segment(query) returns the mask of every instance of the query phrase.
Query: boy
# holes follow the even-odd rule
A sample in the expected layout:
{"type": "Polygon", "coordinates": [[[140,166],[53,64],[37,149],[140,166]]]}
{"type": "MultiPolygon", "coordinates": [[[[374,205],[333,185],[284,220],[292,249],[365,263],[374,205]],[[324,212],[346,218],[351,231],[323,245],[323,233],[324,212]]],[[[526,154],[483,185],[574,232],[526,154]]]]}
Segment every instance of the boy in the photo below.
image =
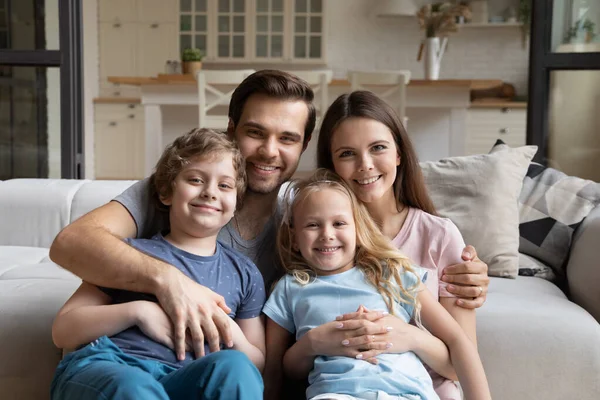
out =
{"type": "MultiPolygon", "coordinates": [[[[86,343],[90,344],[68,355],[59,365],[51,389],[52,399],[89,398],[158,398],[254,399],[262,398],[262,381],[259,370],[264,366],[264,327],[260,314],[265,298],[264,284],[258,268],[245,256],[217,242],[217,235],[233,216],[236,206],[244,192],[246,184],[245,162],[236,146],[223,134],[207,129],[196,129],[177,139],[165,149],[151,178],[151,190],[158,207],[168,207],[171,230],[157,234],[150,239],[126,239],[128,244],[148,255],[167,262],[198,283],[224,297],[229,313],[233,340],[226,344],[231,350],[210,353],[209,348],[193,348],[197,358],[189,351],[182,357],[177,357],[174,351],[173,329],[169,318],[152,295],[115,289],[101,288],[84,282],[59,312],[53,326],[53,340],[59,348],[73,348],[86,343]]],[[[189,337],[187,343],[202,343],[198,338],[189,337]]]]}

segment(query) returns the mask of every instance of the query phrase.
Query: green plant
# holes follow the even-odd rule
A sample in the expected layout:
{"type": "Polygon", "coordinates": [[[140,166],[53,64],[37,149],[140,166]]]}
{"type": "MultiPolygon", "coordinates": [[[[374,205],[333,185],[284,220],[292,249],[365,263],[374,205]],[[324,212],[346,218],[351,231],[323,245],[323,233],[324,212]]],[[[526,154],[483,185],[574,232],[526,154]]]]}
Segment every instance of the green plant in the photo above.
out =
{"type": "Polygon", "coordinates": [[[532,0],[520,0],[517,12],[517,20],[521,23],[522,43],[523,47],[525,48],[527,41],[527,37],[530,32],[531,19],[532,5],[532,0]]]}
{"type": "Polygon", "coordinates": [[[595,23],[586,18],[585,20],[579,19],[581,20],[576,21],[574,25],[570,28],[565,36],[565,42],[569,43],[572,39],[577,37],[578,32],[582,31],[586,33],[586,40],[591,41],[596,35],[594,31],[595,29],[595,23]]]}
{"type": "Polygon", "coordinates": [[[203,51],[197,48],[188,48],[183,50],[182,55],[182,61],[185,62],[195,62],[202,61],[204,55],[203,51]]]}

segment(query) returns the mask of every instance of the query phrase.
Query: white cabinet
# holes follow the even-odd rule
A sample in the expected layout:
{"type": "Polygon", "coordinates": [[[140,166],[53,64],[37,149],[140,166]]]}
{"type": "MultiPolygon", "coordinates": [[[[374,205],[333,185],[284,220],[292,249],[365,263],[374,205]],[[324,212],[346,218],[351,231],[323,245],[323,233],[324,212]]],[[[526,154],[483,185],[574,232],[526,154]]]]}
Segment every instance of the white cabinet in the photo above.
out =
{"type": "Polygon", "coordinates": [[[133,76],[151,77],[164,72],[165,64],[166,60],[174,60],[179,59],[177,37],[177,30],[174,23],[156,22],[146,22],[137,24],[137,46],[135,58],[136,58],[136,74],[133,76]]]}
{"type": "Polygon", "coordinates": [[[526,122],[527,112],[526,108],[496,107],[498,108],[470,108],[467,113],[467,128],[466,155],[477,154],[487,154],[493,146],[497,139],[500,139],[510,146],[515,147],[524,146],[526,143],[526,122]]]}
{"type": "Polygon", "coordinates": [[[205,52],[207,61],[216,61],[225,63],[272,62],[289,62],[311,64],[323,64],[326,60],[325,48],[326,38],[326,0],[206,0],[204,1],[181,1],[179,15],[180,21],[179,44],[180,48],[197,47],[205,52]]]}
{"type": "Polygon", "coordinates": [[[151,23],[160,22],[170,22],[175,23],[177,20],[178,0],[138,0],[137,13],[139,23],[140,22],[147,22],[151,23]]]}
{"type": "Polygon", "coordinates": [[[164,71],[166,61],[179,58],[176,20],[178,15],[178,0],[99,0],[99,57],[100,97],[140,97],[139,89],[131,87],[118,87],[108,82],[107,78],[113,76],[154,76],[164,71]]]}
{"type": "Polygon", "coordinates": [[[94,147],[96,179],[140,179],[144,177],[144,133],[143,108],[138,104],[95,104],[95,143],[94,147]]]}
{"type": "Polygon", "coordinates": [[[137,52],[137,28],[136,24],[115,22],[99,22],[99,46],[100,76],[101,80],[105,80],[108,76],[135,76],[136,72],[136,60],[135,56],[137,52]]]}
{"type": "Polygon", "coordinates": [[[99,21],[104,22],[126,22],[135,21],[137,18],[137,0],[98,0],[98,11],[99,21]]]}

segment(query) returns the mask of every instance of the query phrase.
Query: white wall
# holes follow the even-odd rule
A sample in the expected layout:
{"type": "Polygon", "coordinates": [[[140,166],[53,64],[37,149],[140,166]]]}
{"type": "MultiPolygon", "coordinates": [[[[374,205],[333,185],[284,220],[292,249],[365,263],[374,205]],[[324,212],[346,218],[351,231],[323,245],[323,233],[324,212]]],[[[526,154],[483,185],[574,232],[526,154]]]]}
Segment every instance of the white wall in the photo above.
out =
{"type": "Polygon", "coordinates": [[[83,47],[83,81],[84,91],[83,95],[84,101],[84,131],[85,179],[93,179],[95,175],[94,144],[94,108],[93,99],[98,97],[99,89],[99,68],[98,45],[98,33],[97,0],[83,0],[82,15],[83,47]]]}
{"type": "MultiPolygon", "coordinates": [[[[373,14],[377,0],[328,0],[329,23],[327,41],[328,65],[337,77],[342,77],[347,69],[379,70],[390,69],[410,69],[414,79],[423,79],[423,63],[416,60],[420,43],[425,34],[419,28],[416,17],[378,17],[373,14]]],[[[516,86],[518,94],[525,94],[527,90],[528,68],[528,49],[522,47],[520,27],[495,27],[493,28],[466,28],[452,35],[441,65],[440,79],[500,79],[516,86]]]]}

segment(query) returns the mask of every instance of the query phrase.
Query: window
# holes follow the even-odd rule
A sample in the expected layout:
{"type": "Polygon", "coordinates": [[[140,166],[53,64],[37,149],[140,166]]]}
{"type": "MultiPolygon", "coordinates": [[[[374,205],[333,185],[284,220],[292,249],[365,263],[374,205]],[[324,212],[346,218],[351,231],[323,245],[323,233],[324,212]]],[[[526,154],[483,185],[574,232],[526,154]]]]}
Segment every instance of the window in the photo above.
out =
{"type": "Polygon", "coordinates": [[[205,61],[230,62],[293,62],[321,63],[325,62],[324,40],[325,36],[325,2],[321,0],[180,0],[180,48],[197,47],[205,52],[205,61]]]}

